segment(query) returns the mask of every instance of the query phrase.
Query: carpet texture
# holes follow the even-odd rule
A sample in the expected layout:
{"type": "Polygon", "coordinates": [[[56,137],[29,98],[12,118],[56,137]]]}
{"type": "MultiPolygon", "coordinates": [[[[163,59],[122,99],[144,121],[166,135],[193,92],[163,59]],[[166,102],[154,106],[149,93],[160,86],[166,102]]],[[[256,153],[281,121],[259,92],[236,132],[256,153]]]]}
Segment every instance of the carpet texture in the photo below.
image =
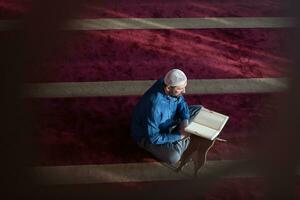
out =
{"type": "MultiPolygon", "coordinates": [[[[39,152],[37,165],[62,165],[77,164],[110,163],[120,163],[154,161],[152,156],[136,146],[130,137],[130,122],[132,110],[140,97],[126,97],[73,98],[41,99],[33,99],[28,101],[29,109],[37,115],[34,121],[36,128],[35,142],[39,148],[39,152]]],[[[208,159],[246,159],[257,143],[259,136],[263,130],[262,123],[276,115],[274,108],[275,99],[280,99],[283,94],[229,94],[225,95],[186,95],[186,99],[189,105],[196,104],[201,104],[216,111],[229,115],[230,119],[222,132],[221,137],[230,141],[226,143],[217,142],[215,146],[210,151],[208,155],[208,159]]]]}
{"type": "Polygon", "coordinates": [[[27,82],[70,82],[93,81],[134,80],[146,80],[150,79],[154,80],[162,76],[171,68],[174,66],[178,67],[185,71],[189,79],[239,78],[279,77],[287,75],[287,68],[290,63],[286,45],[289,33],[288,29],[221,29],[219,30],[137,30],[105,31],[78,31],[65,32],[62,40],[63,44],[59,49],[52,49],[44,61],[32,64],[27,78],[27,82]]]}
{"type": "MultiPolygon", "coordinates": [[[[157,30],[65,31],[55,42],[57,48],[45,48],[44,59],[31,57],[26,62],[26,82],[73,82],[129,80],[156,80],[175,65],[185,71],[189,79],[283,77],[287,75],[290,62],[286,43],[292,41],[287,28],[263,29],[254,27],[250,29],[157,30]]],[[[26,107],[33,117],[34,133],[28,137],[28,144],[35,148],[35,157],[30,164],[41,166],[149,162],[156,161],[151,155],[137,147],[130,138],[130,120],[133,108],[140,96],[126,96],[122,97],[65,98],[25,99],[26,107]]],[[[265,131],[265,125],[271,126],[273,121],[278,115],[276,107],[285,94],[281,93],[268,93],[264,94],[186,95],[187,104],[201,104],[213,110],[229,115],[230,119],[221,134],[222,138],[227,139],[228,143],[218,143],[208,152],[208,160],[246,159],[258,155],[260,146],[269,136],[265,131]]],[[[93,1],[85,1],[76,18],[88,19],[99,18],[175,18],[198,17],[282,17],[287,16],[287,7],[282,0],[251,1],[247,0],[183,1],[132,0],[124,1],[93,1]]],[[[270,185],[262,178],[237,178],[218,180],[201,196],[197,196],[199,189],[194,181],[175,181],[139,182],[103,184],[55,186],[44,186],[38,191],[43,195],[49,191],[49,199],[60,197],[77,198],[81,197],[88,198],[95,194],[104,197],[139,199],[147,197],[153,199],[163,198],[184,199],[197,199],[201,198],[209,200],[220,199],[264,199],[266,187],[270,185]],[[194,186],[191,192],[187,186],[194,186]]],[[[30,13],[32,6],[32,0],[0,0],[0,19],[22,19],[30,13]]],[[[1,38],[13,41],[16,33],[26,38],[26,34],[12,31],[0,31],[1,38]]],[[[299,179],[295,190],[299,191],[299,179]]]]}
{"type": "MultiPolygon", "coordinates": [[[[287,16],[287,6],[284,1],[278,0],[265,0],[259,1],[241,0],[239,1],[233,0],[202,1],[190,0],[185,1],[175,0],[160,1],[156,0],[155,1],[145,0],[141,1],[137,0],[119,1],[108,1],[110,0],[98,1],[84,0],[82,8],[78,16],[81,18],[126,18],[130,17],[145,18],[151,18],[200,17],[268,17],[287,16]]],[[[0,19],[11,19],[20,18],[26,15],[30,10],[32,6],[32,0],[6,0],[0,2],[0,19]]]]}

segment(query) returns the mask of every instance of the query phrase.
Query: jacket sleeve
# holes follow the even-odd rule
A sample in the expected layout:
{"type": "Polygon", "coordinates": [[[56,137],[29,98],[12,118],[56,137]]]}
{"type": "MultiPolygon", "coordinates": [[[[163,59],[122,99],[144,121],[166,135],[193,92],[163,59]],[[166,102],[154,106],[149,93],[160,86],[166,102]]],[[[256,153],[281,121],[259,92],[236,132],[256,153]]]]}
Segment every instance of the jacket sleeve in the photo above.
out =
{"type": "Polygon", "coordinates": [[[177,106],[177,111],[181,120],[189,120],[190,116],[189,110],[188,106],[183,97],[182,96],[177,106]]]}
{"type": "Polygon", "coordinates": [[[150,143],[155,144],[162,144],[170,142],[174,142],[180,140],[181,137],[179,132],[178,131],[168,132],[161,132],[161,129],[160,131],[159,126],[161,118],[161,114],[160,109],[156,107],[152,107],[151,110],[149,107],[148,113],[148,117],[146,121],[146,130],[145,130],[148,134],[149,139],[150,143]]]}

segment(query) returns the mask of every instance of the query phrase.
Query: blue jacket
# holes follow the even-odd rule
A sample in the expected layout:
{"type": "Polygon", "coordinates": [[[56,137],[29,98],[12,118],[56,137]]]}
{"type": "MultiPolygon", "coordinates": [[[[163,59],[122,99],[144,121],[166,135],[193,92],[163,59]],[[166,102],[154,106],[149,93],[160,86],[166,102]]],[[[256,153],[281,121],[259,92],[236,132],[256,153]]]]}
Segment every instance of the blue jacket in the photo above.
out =
{"type": "Polygon", "coordinates": [[[189,119],[190,116],[188,107],[183,97],[184,96],[174,97],[165,94],[163,87],[163,79],[160,79],[149,89],[146,92],[141,98],[135,108],[133,113],[133,117],[131,127],[131,134],[133,138],[136,142],[140,142],[145,137],[146,141],[152,144],[162,144],[176,141],[181,139],[180,134],[178,130],[173,130],[171,133],[170,128],[178,123],[178,120],[182,120],[189,119]]]}

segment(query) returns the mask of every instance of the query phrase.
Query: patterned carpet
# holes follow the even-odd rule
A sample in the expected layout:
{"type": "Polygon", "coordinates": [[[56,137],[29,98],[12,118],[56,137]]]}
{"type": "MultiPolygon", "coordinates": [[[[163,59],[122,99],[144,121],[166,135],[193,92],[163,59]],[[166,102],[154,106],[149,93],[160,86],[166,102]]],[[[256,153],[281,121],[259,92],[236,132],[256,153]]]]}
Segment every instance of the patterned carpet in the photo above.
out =
{"type": "MultiPolygon", "coordinates": [[[[185,71],[189,79],[218,79],[276,77],[285,77],[288,73],[288,66],[291,62],[288,55],[287,44],[291,39],[287,28],[253,28],[244,29],[205,29],[191,30],[185,29],[149,30],[66,31],[56,40],[62,42],[45,52],[45,56],[36,62],[29,60],[26,71],[26,82],[32,83],[134,80],[154,80],[159,78],[175,65],[185,71]]],[[[109,97],[38,98],[26,99],[27,110],[33,115],[34,135],[28,142],[36,151],[35,158],[31,164],[41,166],[151,162],[156,161],[150,154],[139,148],[131,141],[129,126],[132,110],[140,96],[111,96],[109,97]]],[[[220,136],[229,141],[226,143],[217,143],[208,153],[208,160],[238,160],[251,158],[259,153],[257,150],[266,138],[264,124],[269,122],[278,115],[276,108],[285,93],[221,94],[210,95],[206,94],[185,95],[188,104],[200,104],[229,116],[231,118],[220,136]]],[[[285,17],[287,9],[280,0],[266,0],[254,2],[248,0],[236,1],[232,0],[220,1],[159,1],[94,1],[85,1],[76,17],[83,19],[106,18],[184,18],[207,17],[285,17]]],[[[126,198],[145,198],[204,199],[263,199],[269,183],[262,178],[231,178],[217,181],[201,196],[197,196],[197,192],[203,185],[194,181],[163,181],[81,185],[50,186],[42,187],[40,193],[53,191],[67,199],[76,196],[69,191],[77,191],[77,198],[84,197],[101,192],[101,197],[126,198]],[[156,193],[158,187],[161,192],[156,193]]],[[[0,1],[0,20],[24,19],[34,8],[31,0],[15,1],[0,1]]],[[[18,31],[0,31],[0,37],[9,40],[18,35],[18,31]]],[[[299,191],[299,179],[295,190],[299,191]]],[[[45,39],[49,44],[53,38],[45,39]]]]}

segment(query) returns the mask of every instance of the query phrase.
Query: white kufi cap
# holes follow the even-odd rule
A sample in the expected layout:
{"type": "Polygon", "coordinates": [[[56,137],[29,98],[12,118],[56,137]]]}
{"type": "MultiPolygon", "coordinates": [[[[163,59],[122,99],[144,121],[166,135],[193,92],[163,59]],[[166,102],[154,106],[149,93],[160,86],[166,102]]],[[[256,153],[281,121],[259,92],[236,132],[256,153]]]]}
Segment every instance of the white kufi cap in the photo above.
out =
{"type": "Polygon", "coordinates": [[[173,86],[179,86],[183,85],[187,82],[187,78],[183,71],[182,71],[178,69],[173,69],[168,72],[167,73],[164,78],[164,82],[166,85],[173,86]]]}

